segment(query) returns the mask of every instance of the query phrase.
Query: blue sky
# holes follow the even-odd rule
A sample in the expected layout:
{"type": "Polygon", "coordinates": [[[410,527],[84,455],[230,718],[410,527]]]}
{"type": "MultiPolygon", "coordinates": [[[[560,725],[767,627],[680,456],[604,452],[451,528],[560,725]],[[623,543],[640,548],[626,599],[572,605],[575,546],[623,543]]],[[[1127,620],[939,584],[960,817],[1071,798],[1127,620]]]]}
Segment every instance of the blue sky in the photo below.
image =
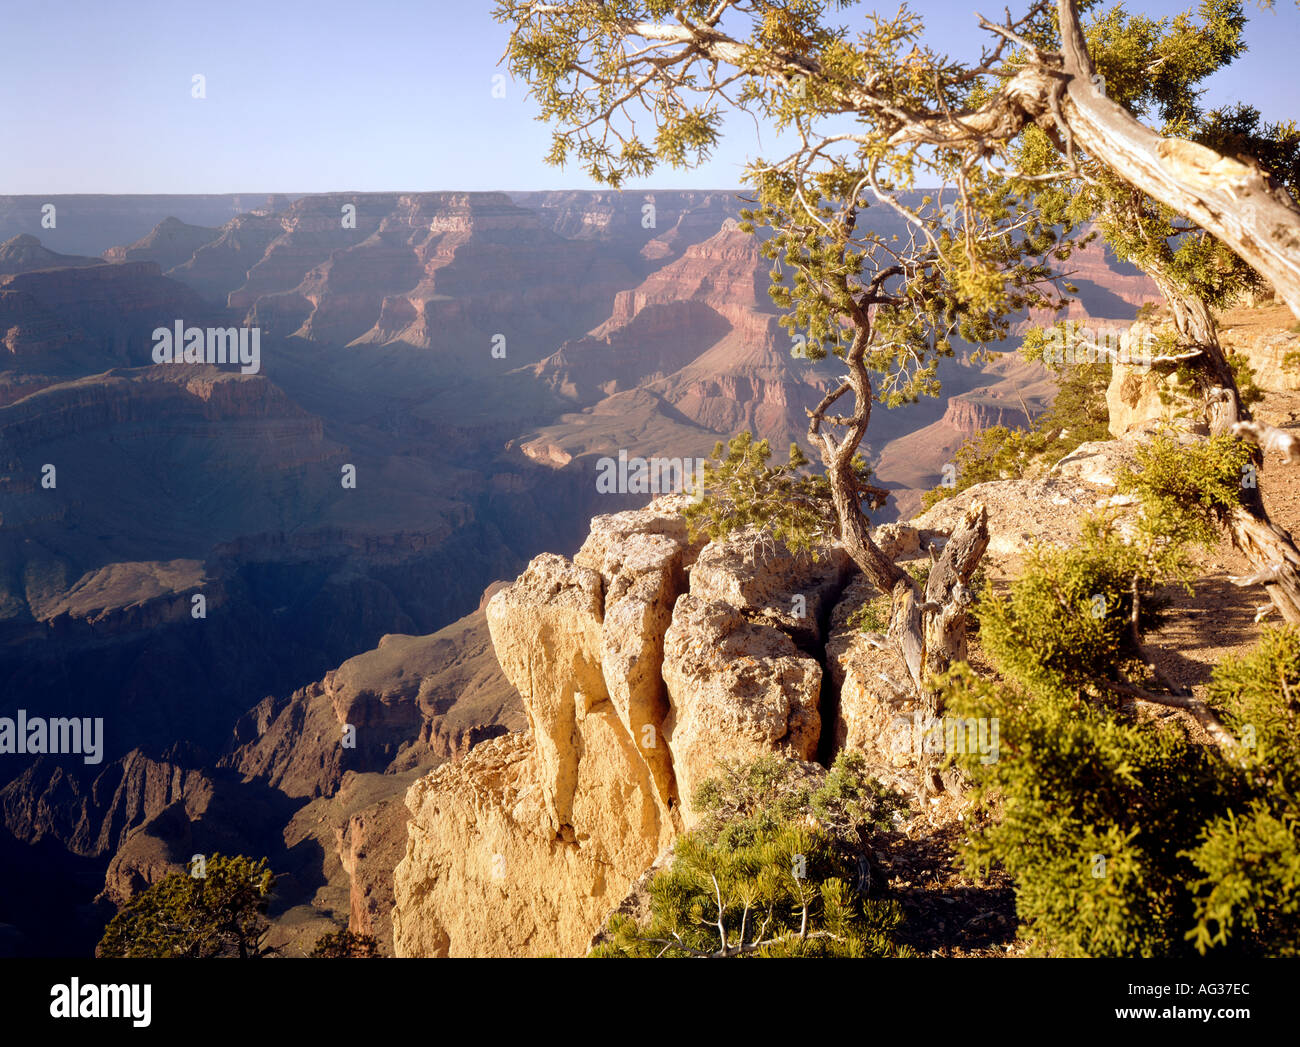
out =
{"type": "MultiPolygon", "coordinates": [[[[46,0],[10,5],[4,17],[5,57],[0,70],[0,194],[287,192],[586,188],[590,184],[583,172],[544,165],[548,136],[521,84],[508,82],[505,99],[492,98],[492,79],[505,44],[505,29],[490,18],[491,0],[313,0],[309,2],[156,0],[46,0]],[[206,99],[191,98],[191,77],[206,76],[206,99]]],[[[1216,78],[1207,97],[1211,103],[1248,99],[1272,119],[1300,117],[1300,90],[1291,71],[1300,39],[1300,10],[1289,0],[1279,0],[1272,11],[1250,5],[1249,55],[1216,78]]],[[[752,121],[738,119],[714,160],[693,172],[662,170],[651,180],[657,188],[734,187],[746,160],[761,151],[752,121]]],[[[933,44],[956,55],[971,54],[984,42],[974,27],[973,9],[996,18],[1003,0],[921,0],[910,5],[927,16],[933,44]]],[[[1161,16],[1187,6],[1165,0],[1132,0],[1130,8],[1161,16]]]]}

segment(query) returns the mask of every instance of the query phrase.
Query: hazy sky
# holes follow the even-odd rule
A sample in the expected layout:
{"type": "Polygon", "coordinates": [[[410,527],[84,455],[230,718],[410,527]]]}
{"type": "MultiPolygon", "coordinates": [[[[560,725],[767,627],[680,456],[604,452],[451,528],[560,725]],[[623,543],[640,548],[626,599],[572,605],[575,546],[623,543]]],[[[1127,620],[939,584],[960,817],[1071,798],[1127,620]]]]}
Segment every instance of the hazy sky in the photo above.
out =
{"type": "MultiPolygon", "coordinates": [[[[543,164],[549,136],[520,84],[508,82],[505,99],[492,98],[492,79],[505,44],[505,30],[490,18],[491,0],[311,0],[302,3],[277,0],[46,0],[8,5],[4,18],[5,55],[0,64],[0,194],[304,192],[330,191],[543,189],[588,187],[584,173],[543,164]],[[206,99],[191,98],[192,75],[206,77],[206,99]]],[[[1279,0],[1273,11],[1250,7],[1249,54],[1215,80],[1207,101],[1249,100],[1272,119],[1300,117],[1300,90],[1292,73],[1300,40],[1300,12],[1290,0],[1279,0]]],[[[651,180],[657,188],[734,187],[747,158],[761,152],[752,120],[732,121],[730,135],[709,165],[690,172],[663,170],[651,180]]],[[[920,0],[911,6],[928,16],[933,44],[959,56],[977,52],[983,40],[974,27],[973,9],[997,17],[1004,0],[920,0]]],[[[1188,6],[1166,0],[1133,0],[1128,7],[1159,16],[1188,6]]]]}

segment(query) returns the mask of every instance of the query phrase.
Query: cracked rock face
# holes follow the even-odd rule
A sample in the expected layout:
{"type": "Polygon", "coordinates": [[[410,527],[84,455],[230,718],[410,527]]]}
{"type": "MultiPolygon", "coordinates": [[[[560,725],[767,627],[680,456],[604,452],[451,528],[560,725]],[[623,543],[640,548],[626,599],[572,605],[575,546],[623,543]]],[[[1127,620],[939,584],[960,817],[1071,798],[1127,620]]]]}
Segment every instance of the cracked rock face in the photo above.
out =
{"type": "Polygon", "coordinates": [[[478,745],[462,762],[440,768],[414,785],[406,797],[412,816],[407,853],[395,872],[394,947],[397,955],[495,955],[580,954],[605,915],[680,828],[673,774],[662,726],[669,707],[661,673],[663,638],[674,602],[686,584],[682,565],[689,550],[684,523],[655,507],[598,519],[576,563],[550,553],[537,557],[515,583],[495,595],[486,609],[493,644],[504,673],[522,697],[531,731],[478,745]]]}
{"type": "Polygon", "coordinates": [[[601,572],[606,584],[606,611],[602,631],[601,664],[607,691],[623,726],[636,743],[636,751],[655,783],[656,795],[666,814],[676,795],[670,756],[660,729],[668,711],[668,698],[662,675],[664,635],[671,620],[673,604],[685,586],[682,546],[661,534],[635,534],[620,546],[611,547],[603,558],[601,572]]]}
{"type": "Polygon", "coordinates": [[[822,668],[790,636],[815,644],[849,563],[841,550],[830,550],[817,564],[782,550],[760,563],[716,545],[701,558],[702,542],[691,542],[680,512],[686,498],[659,498],[644,510],[598,517],[574,561],[544,553],[486,606],[492,642],[504,674],[521,694],[530,731],[477,744],[464,759],[418,780],[406,796],[411,818],[406,855],[394,873],[394,949],[397,955],[492,955],[581,954],[610,911],[681,830],[688,813],[682,798],[716,770],[718,760],[780,751],[807,761],[817,754],[822,668]],[[806,617],[763,613],[770,601],[788,608],[795,593],[806,596],[806,617]],[[688,584],[729,599],[687,595],[688,584]]]}
{"type": "MultiPolygon", "coordinates": [[[[661,498],[643,510],[598,517],[574,561],[547,553],[536,558],[516,581],[495,594],[486,608],[492,642],[504,674],[523,699],[530,731],[478,743],[465,757],[418,780],[406,795],[411,817],[405,857],[394,872],[393,947],[396,955],[578,955],[674,838],[697,820],[689,801],[702,782],[718,773],[721,761],[745,761],[774,752],[805,763],[845,747],[866,749],[886,777],[907,771],[880,751],[882,736],[902,709],[880,679],[882,671],[903,681],[908,674],[847,623],[847,615],[871,594],[842,548],[826,547],[816,561],[746,535],[713,543],[691,542],[679,512],[686,499],[661,498]],[[835,714],[823,723],[823,689],[843,699],[827,705],[835,714]]],[[[919,553],[942,532],[901,525],[884,534],[900,553],[919,553]]]]}
{"type": "Polygon", "coordinates": [[[822,625],[854,564],[839,545],[827,545],[817,550],[817,559],[807,553],[794,555],[783,546],[754,534],[745,534],[725,541],[710,542],[701,552],[691,571],[690,594],[701,600],[723,602],[752,618],[765,620],[788,634],[799,646],[811,651],[822,643],[822,625]]]}
{"type": "Polygon", "coordinates": [[[751,758],[776,751],[805,761],[815,758],[821,729],[819,706],[822,671],[816,660],[803,656],[791,638],[775,627],[749,622],[735,607],[687,594],[678,601],[665,639],[664,676],[672,709],[664,727],[680,794],[686,801],[682,816],[688,828],[697,819],[688,802],[701,782],[715,774],[720,760],[751,758]]]}
{"type": "Polygon", "coordinates": [[[645,509],[593,517],[589,536],[573,559],[576,564],[600,571],[608,553],[620,546],[634,535],[663,535],[683,549],[683,566],[688,567],[692,564],[704,541],[690,542],[686,521],[680,511],[692,501],[687,495],[669,495],[657,498],[645,509]]]}
{"type": "Polygon", "coordinates": [[[833,733],[833,751],[850,750],[864,753],[875,776],[905,788],[908,783],[906,770],[917,765],[916,755],[899,749],[899,722],[910,721],[920,707],[905,687],[909,677],[907,666],[894,650],[881,644],[879,638],[849,623],[847,619],[865,603],[879,594],[866,578],[859,576],[850,584],[834,610],[826,653],[826,669],[838,698],[833,733]]]}
{"type": "Polygon", "coordinates": [[[534,559],[522,576],[511,586],[498,592],[487,605],[487,617],[493,644],[504,673],[520,690],[530,728],[533,732],[542,776],[541,788],[556,831],[572,823],[574,797],[577,786],[577,722],[579,714],[608,700],[600,663],[603,584],[599,574],[553,554],[543,554],[534,559]]]}

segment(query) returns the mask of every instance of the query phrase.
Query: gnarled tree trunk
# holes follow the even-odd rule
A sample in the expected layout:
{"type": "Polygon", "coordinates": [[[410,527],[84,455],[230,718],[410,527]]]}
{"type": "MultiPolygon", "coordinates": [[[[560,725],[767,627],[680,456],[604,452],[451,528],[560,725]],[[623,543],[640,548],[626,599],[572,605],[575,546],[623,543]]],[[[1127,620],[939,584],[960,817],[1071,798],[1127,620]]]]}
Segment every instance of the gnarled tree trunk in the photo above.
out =
{"type": "MultiPolygon", "coordinates": [[[[1262,584],[1284,621],[1300,625],[1300,554],[1290,533],[1270,520],[1258,484],[1241,484],[1239,501],[1225,521],[1234,546],[1247,557],[1253,572],[1238,584],[1262,584]]],[[[1190,361],[1197,371],[1210,433],[1215,436],[1231,430],[1234,423],[1250,419],[1249,409],[1242,403],[1234,373],[1218,340],[1217,327],[1210,308],[1200,297],[1183,293],[1162,271],[1148,269],[1170,308],[1181,340],[1189,348],[1198,348],[1202,354],[1190,361]]],[[[1262,464],[1263,454],[1256,452],[1255,465],[1262,464]]]]}
{"type": "Polygon", "coordinates": [[[971,506],[932,567],[924,595],[910,575],[884,554],[872,538],[864,515],[853,460],[869,424],[872,401],[870,378],[863,359],[871,338],[869,318],[864,311],[859,317],[854,341],[845,358],[849,373],[841,386],[829,394],[811,415],[809,437],[820,450],[840,526],[841,541],[851,557],[878,591],[891,597],[891,616],[886,638],[900,652],[926,716],[940,713],[940,697],[930,680],[966,656],[967,611],[971,601],[968,583],[988,545],[987,513],[982,505],[971,506]],[[852,416],[834,420],[848,429],[840,440],[823,430],[829,407],[849,392],[855,397],[852,416]]]}
{"type": "MultiPolygon", "coordinates": [[[[1218,238],[1274,285],[1276,292],[1300,319],[1300,206],[1255,163],[1246,163],[1187,140],[1163,137],[1142,124],[1094,84],[1095,68],[1088,52],[1075,0],[1057,0],[1066,88],[1059,107],[1071,140],[1136,188],[1187,217],[1218,238]]],[[[1036,113],[1036,121],[1045,127],[1054,127],[1051,110],[1036,113]]]]}

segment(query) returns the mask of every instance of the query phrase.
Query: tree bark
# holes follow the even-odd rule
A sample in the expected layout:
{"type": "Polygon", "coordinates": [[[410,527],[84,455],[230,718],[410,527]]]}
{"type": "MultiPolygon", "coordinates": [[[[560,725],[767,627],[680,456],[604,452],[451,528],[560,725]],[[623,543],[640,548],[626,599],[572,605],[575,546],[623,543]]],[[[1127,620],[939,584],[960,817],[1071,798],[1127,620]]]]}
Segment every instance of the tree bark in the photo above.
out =
{"type": "Polygon", "coordinates": [[[987,512],[982,503],[974,503],[968,509],[946,544],[942,555],[931,569],[926,588],[926,605],[934,608],[926,617],[925,648],[927,673],[937,675],[946,672],[953,662],[965,660],[967,653],[967,611],[974,598],[967,585],[990,543],[987,512]]]}
{"type": "MultiPolygon", "coordinates": [[[[1243,553],[1253,568],[1252,578],[1262,579],[1268,595],[1284,621],[1300,625],[1300,554],[1290,533],[1270,520],[1258,483],[1240,486],[1239,503],[1230,513],[1225,523],[1234,546],[1243,553]]],[[[1179,336],[1184,342],[1201,350],[1201,356],[1193,359],[1205,399],[1207,422],[1212,436],[1229,431],[1233,423],[1250,418],[1250,412],[1241,402],[1234,374],[1217,337],[1217,326],[1208,305],[1198,296],[1184,294],[1161,271],[1148,269],[1171,309],[1179,336]],[[1224,390],[1218,395],[1210,395],[1215,390],[1224,390]]],[[[1263,464],[1262,451],[1255,454],[1255,465],[1263,464]]]]}
{"type": "Polygon", "coordinates": [[[859,316],[854,341],[844,359],[849,371],[843,384],[810,413],[809,437],[820,450],[840,528],[840,538],[847,552],[880,593],[891,596],[891,616],[886,638],[899,650],[927,716],[940,712],[940,698],[929,680],[966,656],[966,625],[970,596],[967,585],[989,542],[987,515],[983,505],[972,506],[945,546],[942,555],[932,567],[923,603],[913,578],[886,555],[874,541],[861,508],[853,459],[868,428],[872,403],[872,391],[864,357],[871,340],[870,320],[865,312],[859,316]],[[855,397],[846,435],[839,441],[821,428],[830,405],[848,392],[855,397]]]}
{"type": "MultiPolygon", "coordinates": [[[[1075,0],[1056,0],[1062,43],[1063,70],[1067,77],[1060,108],[1072,140],[1142,192],[1186,216],[1221,240],[1269,281],[1296,317],[1300,318],[1300,206],[1254,162],[1243,162],[1187,140],[1164,138],[1135,119],[1121,106],[1105,96],[1092,81],[1095,71],[1086,44],[1075,0]]],[[[1044,126],[1051,124],[1051,114],[1039,113],[1035,119],[1044,126]]]]}
{"type": "Polygon", "coordinates": [[[1256,571],[1252,578],[1263,584],[1274,605],[1287,623],[1300,625],[1300,555],[1290,534],[1270,520],[1265,512],[1257,489],[1253,489],[1254,501],[1259,501],[1258,514],[1245,504],[1234,508],[1227,524],[1234,544],[1247,558],[1256,571]]]}

